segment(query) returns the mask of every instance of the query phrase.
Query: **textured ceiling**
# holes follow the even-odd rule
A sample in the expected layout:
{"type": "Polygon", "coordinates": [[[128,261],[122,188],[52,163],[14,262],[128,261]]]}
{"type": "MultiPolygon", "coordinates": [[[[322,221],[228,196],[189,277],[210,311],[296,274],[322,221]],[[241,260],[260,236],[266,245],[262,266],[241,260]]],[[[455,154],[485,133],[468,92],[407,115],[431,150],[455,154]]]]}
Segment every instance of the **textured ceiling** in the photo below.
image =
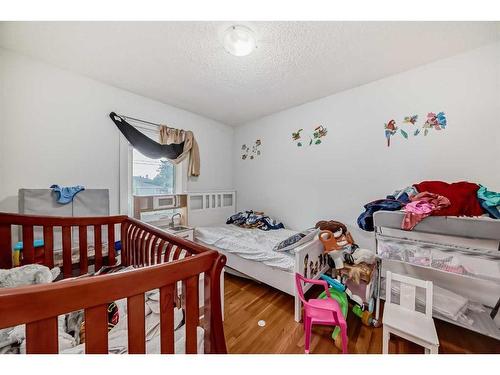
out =
{"type": "Polygon", "coordinates": [[[221,45],[221,34],[232,23],[222,22],[1,22],[0,27],[0,45],[123,89],[212,118],[229,125],[238,125],[275,112],[363,84],[500,39],[500,23],[489,22],[242,22],[254,30],[258,39],[256,51],[247,57],[237,57],[227,54],[221,45]]]}

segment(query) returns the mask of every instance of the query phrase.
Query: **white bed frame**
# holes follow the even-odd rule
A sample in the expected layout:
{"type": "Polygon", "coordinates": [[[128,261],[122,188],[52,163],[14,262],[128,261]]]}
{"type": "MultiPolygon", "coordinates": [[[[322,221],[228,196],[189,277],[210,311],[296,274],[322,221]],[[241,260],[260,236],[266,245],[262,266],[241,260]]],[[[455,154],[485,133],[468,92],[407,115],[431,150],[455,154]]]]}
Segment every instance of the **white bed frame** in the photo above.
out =
{"type": "MultiPolygon", "coordinates": [[[[326,271],[328,267],[326,260],[322,263],[319,258],[324,254],[322,245],[318,238],[315,239],[297,248],[295,255],[295,264],[293,272],[284,271],[264,264],[260,262],[249,260],[216,247],[210,246],[227,257],[227,267],[258,281],[273,287],[294,297],[294,318],[298,323],[301,319],[301,302],[296,291],[295,282],[295,272],[312,279],[318,279],[320,274],[326,271]],[[313,265],[314,271],[311,273],[311,261],[313,265]],[[305,267],[306,257],[308,262],[305,267]]],[[[217,226],[224,225],[227,218],[236,212],[236,194],[234,190],[213,192],[188,193],[188,225],[193,227],[202,226],[217,226]]],[[[312,285],[308,284],[304,286],[304,292],[308,290],[312,285]]]]}

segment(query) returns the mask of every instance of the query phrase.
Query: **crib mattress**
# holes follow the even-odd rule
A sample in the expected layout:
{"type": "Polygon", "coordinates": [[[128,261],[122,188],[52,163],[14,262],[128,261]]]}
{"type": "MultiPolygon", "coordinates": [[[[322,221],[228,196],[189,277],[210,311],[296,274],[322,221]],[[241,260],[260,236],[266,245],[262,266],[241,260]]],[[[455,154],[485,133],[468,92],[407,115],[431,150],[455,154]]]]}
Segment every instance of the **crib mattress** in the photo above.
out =
{"type": "MultiPolygon", "coordinates": [[[[63,253],[62,249],[57,249],[59,250],[54,250],[53,254],[54,258],[54,266],[58,267],[62,267],[63,263],[63,253]]],[[[72,248],[72,263],[78,263],[80,259],[80,251],[78,246],[72,248]]],[[[87,257],[90,258],[95,256],[95,249],[94,245],[90,244],[87,247],[87,257]]],[[[108,255],[108,244],[103,242],[101,251],[103,257],[108,255]]]]}

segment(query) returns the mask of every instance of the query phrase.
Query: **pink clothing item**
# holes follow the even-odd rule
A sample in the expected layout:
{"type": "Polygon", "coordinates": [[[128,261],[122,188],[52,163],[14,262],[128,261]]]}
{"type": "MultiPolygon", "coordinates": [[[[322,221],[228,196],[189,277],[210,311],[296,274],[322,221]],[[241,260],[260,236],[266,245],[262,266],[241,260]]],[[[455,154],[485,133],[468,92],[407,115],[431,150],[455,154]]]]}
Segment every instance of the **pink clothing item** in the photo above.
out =
{"type": "Polygon", "coordinates": [[[401,228],[405,230],[411,230],[421,221],[426,217],[431,215],[435,212],[447,207],[451,204],[447,197],[427,192],[423,192],[409,198],[412,200],[404,207],[405,215],[402,223],[401,228]]]}

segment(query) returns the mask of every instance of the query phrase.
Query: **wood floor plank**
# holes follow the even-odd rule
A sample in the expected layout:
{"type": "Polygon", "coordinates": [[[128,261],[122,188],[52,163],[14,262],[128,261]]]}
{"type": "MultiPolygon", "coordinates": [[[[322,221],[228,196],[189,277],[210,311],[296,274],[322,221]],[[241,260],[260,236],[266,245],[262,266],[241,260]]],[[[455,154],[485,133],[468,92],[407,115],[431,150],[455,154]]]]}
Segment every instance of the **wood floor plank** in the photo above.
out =
{"type": "MultiPolygon", "coordinates": [[[[300,354],[304,352],[304,333],[303,324],[294,321],[294,302],[292,297],[266,285],[225,273],[225,295],[224,328],[228,353],[241,354],[247,353],[258,354],[272,353],[281,354],[300,354]],[[258,324],[258,320],[264,320],[267,324],[262,328],[258,324]]],[[[435,320],[440,343],[439,353],[500,353],[500,346],[498,341],[445,322],[435,320]]],[[[348,353],[380,354],[382,350],[382,328],[365,327],[350,310],[347,318],[348,332],[348,353]]],[[[336,354],[342,352],[335,347],[331,337],[332,327],[313,326],[310,349],[313,354],[336,354]]],[[[401,338],[391,336],[389,348],[391,353],[424,353],[422,348],[401,338]]],[[[307,297],[318,295],[321,290],[312,287],[307,297]]]]}

